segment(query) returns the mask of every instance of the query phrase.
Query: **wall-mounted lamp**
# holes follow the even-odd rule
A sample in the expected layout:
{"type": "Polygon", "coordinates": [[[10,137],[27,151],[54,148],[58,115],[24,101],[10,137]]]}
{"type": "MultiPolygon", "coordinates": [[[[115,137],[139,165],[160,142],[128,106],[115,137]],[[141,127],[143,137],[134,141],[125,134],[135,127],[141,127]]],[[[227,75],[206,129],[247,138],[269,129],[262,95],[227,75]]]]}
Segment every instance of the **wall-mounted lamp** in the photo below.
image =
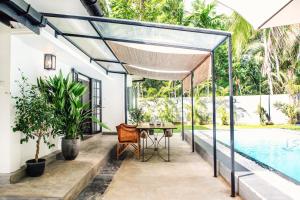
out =
{"type": "Polygon", "coordinates": [[[51,70],[55,70],[56,68],[56,56],[52,54],[45,54],[44,57],[44,69],[51,70]]]}

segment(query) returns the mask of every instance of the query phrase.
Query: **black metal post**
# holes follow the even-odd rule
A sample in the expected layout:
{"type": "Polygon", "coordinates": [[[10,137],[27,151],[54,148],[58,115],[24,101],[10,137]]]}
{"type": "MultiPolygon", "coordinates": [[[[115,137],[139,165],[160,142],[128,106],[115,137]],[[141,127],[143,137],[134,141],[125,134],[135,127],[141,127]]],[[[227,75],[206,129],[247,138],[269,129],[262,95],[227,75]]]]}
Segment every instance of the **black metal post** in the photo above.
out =
{"type": "Polygon", "coordinates": [[[181,83],[181,100],[182,106],[181,111],[182,117],[181,115],[182,119],[182,140],[184,140],[184,95],[183,84],[183,80],[181,83]]]}
{"type": "Polygon", "coordinates": [[[191,114],[192,122],[192,151],[193,153],[195,149],[194,140],[194,87],[193,83],[194,73],[193,71],[191,74],[191,104],[192,110],[191,114]]]}
{"type": "Polygon", "coordinates": [[[124,101],[125,115],[125,122],[127,125],[127,111],[128,113],[127,109],[128,109],[127,105],[128,107],[127,102],[127,74],[124,74],[124,101]]]}
{"type": "Polygon", "coordinates": [[[232,70],[232,42],[231,37],[228,37],[228,56],[229,74],[229,78],[230,94],[229,98],[230,110],[230,141],[231,159],[231,196],[234,197],[235,197],[235,167],[234,148],[235,150],[234,143],[234,120],[233,93],[233,89],[232,70]]]}
{"type": "Polygon", "coordinates": [[[216,91],[215,74],[214,56],[214,52],[213,50],[211,54],[211,58],[212,82],[212,110],[213,132],[213,159],[214,173],[214,177],[217,177],[217,149],[216,144],[217,146],[216,139],[216,91]]]}
{"type": "Polygon", "coordinates": [[[268,116],[268,121],[271,122],[271,94],[269,91],[268,100],[268,112],[269,118],[268,116]]]}

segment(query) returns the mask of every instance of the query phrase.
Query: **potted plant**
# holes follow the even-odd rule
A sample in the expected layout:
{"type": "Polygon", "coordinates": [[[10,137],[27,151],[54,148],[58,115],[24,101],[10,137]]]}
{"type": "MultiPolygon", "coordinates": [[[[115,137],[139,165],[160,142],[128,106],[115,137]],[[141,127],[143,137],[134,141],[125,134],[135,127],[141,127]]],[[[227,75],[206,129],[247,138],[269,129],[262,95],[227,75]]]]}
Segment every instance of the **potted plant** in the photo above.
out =
{"type": "Polygon", "coordinates": [[[144,118],[144,116],[143,112],[141,108],[132,108],[134,109],[130,109],[129,112],[130,118],[130,122],[136,125],[140,124],[143,120],[144,118]]]}
{"type": "Polygon", "coordinates": [[[92,119],[92,120],[105,128],[109,129],[106,125],[102,123],[97,119],[93,117],[89,108],[89,103],[82,103],[81,98],[85,93],[87,88],[82,84],[78,82],[71,80],[69,75],[65,78],[60,71],[59,75],[45,79],[39,78],[38,81],[38,86],[41,92],[46,95],[48,100],[55,108],[55,116],[61,121],[54,128],[61,134],[65,136],[62,139],[62,154],[66,160],[74,160],[77,156],[79,152],[80,142],[81,137],[82,139],[82,127],[83,123],[87,121],[87,119],[92,119]]]}
{"type": "Polygon", "coordinates": [[[18,83],[20,90],[20,95],[12,98],[15,100],[15,107],[16,111],[15,118],[15,123],[13,129],[14,132],[22,132],[21,144],[30,140],[36,140],[36,145],[35,158],[27,161],[26,162],[27,167],[26,168],[27,175],[34,177],[40,176],[44,173],[45,165],[46,160],[39,158],[40,146],[42,140],[51,149],[54,145],[49,142],[49,138],[52,137],[54,138],[57,134],[53,128],[52,125],[56,124],[56,119],[54,116],[54,109],[51,105],[47,103],[47,99],[40,93],[36,85],[30,85],[27,80],[22,73],[22,79],[18,83]]]}

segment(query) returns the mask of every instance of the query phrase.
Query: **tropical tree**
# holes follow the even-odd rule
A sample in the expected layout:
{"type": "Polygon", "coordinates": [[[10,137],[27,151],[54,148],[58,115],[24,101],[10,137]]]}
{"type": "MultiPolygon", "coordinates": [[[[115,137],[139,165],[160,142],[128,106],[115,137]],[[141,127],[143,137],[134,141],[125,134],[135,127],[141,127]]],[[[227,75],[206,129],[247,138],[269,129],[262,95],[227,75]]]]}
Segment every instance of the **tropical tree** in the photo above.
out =
{"type": "Polygon", "coordinates": [[[192,5],[193,7],[192,13],[191,13],[185,17],[184,21],[184,25],[189,26],[191,26],[203,28],[220,29],[224,29],[225,27],[226,16],[224,15],[218,15],[216,12],[216,5],[214,2],[209,4],[205,3],[205,1],[201,0],[195,0],[192,5]]]}

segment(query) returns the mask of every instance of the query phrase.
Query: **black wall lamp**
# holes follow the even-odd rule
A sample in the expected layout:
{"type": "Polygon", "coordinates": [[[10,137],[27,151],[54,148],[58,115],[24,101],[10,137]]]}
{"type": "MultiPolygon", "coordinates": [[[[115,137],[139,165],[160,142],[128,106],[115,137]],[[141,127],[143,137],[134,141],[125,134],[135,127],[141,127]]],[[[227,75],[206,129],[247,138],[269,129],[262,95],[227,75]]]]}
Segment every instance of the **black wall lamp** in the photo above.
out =
{"type": "Polygon", "coordinates": [[[55,70],[56,68],[56,56],[52,54],[45,54],[44,57],[44,69],[51,70],[55,70]]]}

